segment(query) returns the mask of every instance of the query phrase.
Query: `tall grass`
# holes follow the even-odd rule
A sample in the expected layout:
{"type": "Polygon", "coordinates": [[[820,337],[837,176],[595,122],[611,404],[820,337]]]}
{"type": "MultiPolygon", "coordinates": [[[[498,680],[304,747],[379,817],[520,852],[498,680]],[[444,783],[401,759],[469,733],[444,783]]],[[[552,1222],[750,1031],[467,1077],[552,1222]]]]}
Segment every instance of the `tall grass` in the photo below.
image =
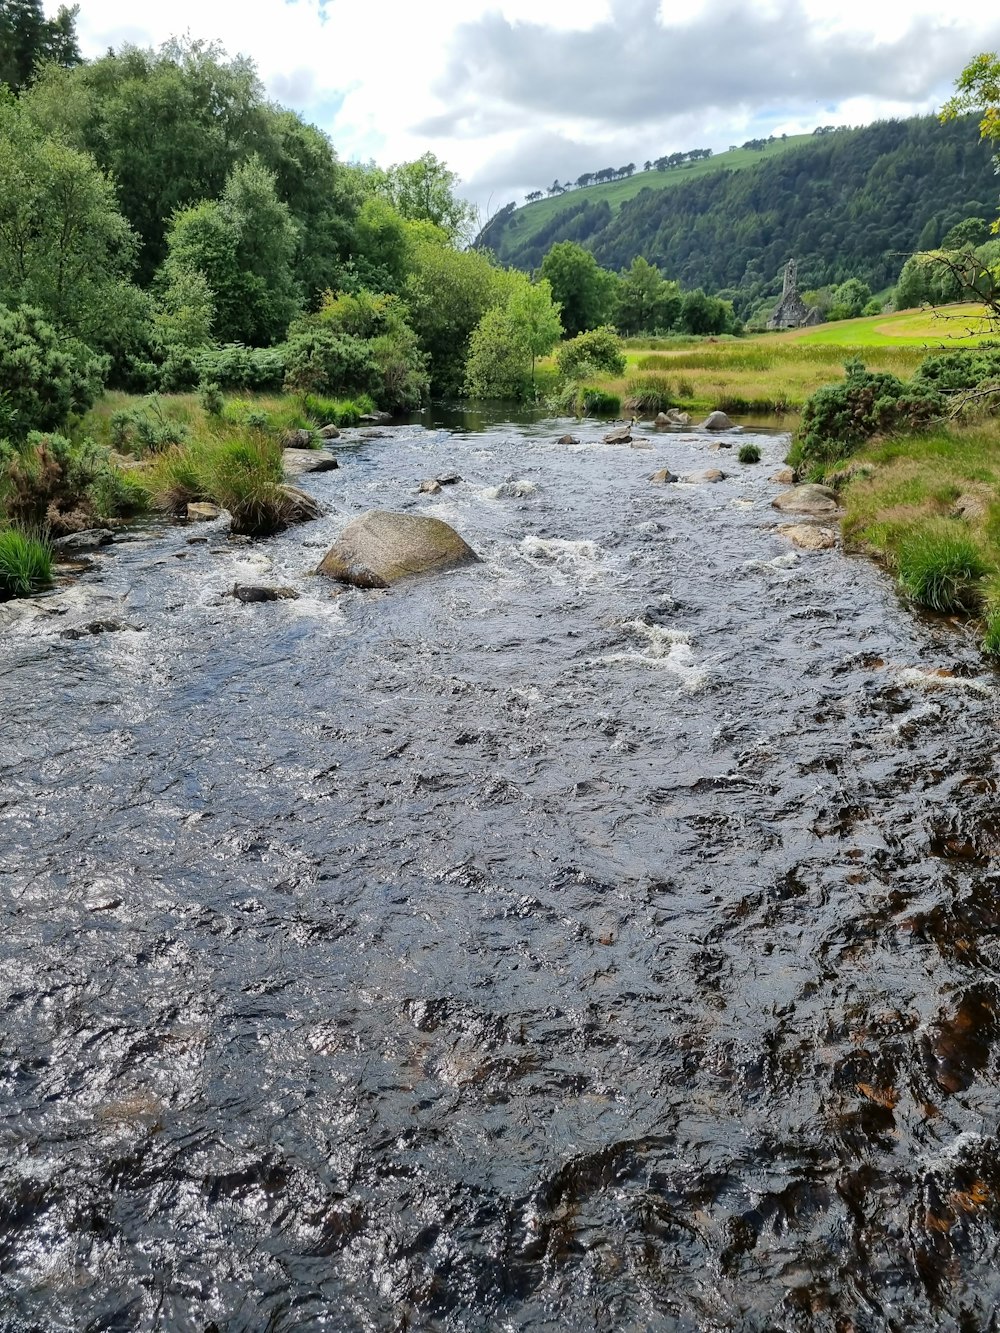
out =
{"type": "Polygon", "coordinates": [[[666,411],[675,404],[670,379],[663,373],[648,373],[632,377],[627,381],[624,405],[627,411],[654,414],[666,411]]]}
{"type": "Polygon", "coordinates": [[[919,605],[941,613],[975,609],[981,600],[981,590],[976,586],[991,570],[976,541],[955,522],[944,521],[937,525],[922,525],[905,534],[900,542],[896,555],[898,581],[903,592],[919,605]]]}
{"type": "Polygon", "coordinates": [[[16,528],[9,527],[0,530],[0,601],[30,596],[52,585],[52,551],[48,543],[16,528]]]}

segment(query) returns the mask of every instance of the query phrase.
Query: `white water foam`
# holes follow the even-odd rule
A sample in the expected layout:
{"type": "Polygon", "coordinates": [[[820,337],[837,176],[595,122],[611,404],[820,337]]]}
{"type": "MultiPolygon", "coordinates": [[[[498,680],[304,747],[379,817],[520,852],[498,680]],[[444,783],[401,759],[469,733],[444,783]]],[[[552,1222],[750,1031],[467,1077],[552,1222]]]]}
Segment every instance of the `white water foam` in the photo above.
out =
{"type": "Polygon", "coordinates": [[[709,670],[695,662],[689,632],[649,624],[641,620],[625,621],[622,626],[639,645],[634,649],[615,653],[592,660],[591,665],[638,665],[660,669],[676,677],[685,693],[696,693],[704,687],[709,677],[709,670]]]}
{"type": "Polygon", "coordinates": [[[956,690],[988,695],[994,692],[994,687],[983,677],[962,677],[949,674],[943,674],[930,669],[908,667],[899,669],[894,673],[895,679],[899,684],[934,691],[956,690]]]}
{"type": "Polygon", "coordinates": [[[547,568],[555,572],[561,579],[590,581],[600,576],[599,566],[602,555],[601,548],[592,540],[575,541],[555,538],[547,539],[528,535],[522,539],[518,548],[521,554],[537,567],[547,568]]]}

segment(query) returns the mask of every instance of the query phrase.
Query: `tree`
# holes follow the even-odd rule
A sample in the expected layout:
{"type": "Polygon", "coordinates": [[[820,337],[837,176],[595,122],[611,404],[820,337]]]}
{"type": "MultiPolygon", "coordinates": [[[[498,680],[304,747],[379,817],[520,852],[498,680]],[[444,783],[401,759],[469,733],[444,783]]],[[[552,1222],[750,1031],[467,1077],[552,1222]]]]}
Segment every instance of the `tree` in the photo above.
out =
{"type": "Polygon", "coordinates": [[[41,0],[0,0],[0,83],[7,84],[15,94],[30,84],[39,65],[47,61],[66,68],[80,63],[81,59],[76,37],[75,24],[80,8],[61,6],[54,20],[46,20],[41,0]]]}
{"type": "Polygon", "coordinates": [[[643,257],[637,256],[628,270],[621,275],[615,312],[615,324],[624,334],[629,334],[669,329],[675,324],[681,313],[681,298],[677,284],[665,281],[660,272],[643,257]]]}
{"type": "Polygon", "coordinates": [[[274,177],[255,156],[233,168],[219,201],[206,200],[175,215],[167,238],[168,254],[158,281],[165,292],[187,271],[203,275],[215,305],[214,332],[223,342],[241,342],[250,346],[269,346],[283,336],[299,304],[292,271],[297,232],[287,207],[277,198],[274,177]]]}
{"type": "Polygon", "coordinates": [[[529,396],[530,388],[529,366],[530,358],[522,328],[507,309],[496,306],[486,311],[470,335],[465,371],[464,388],[467,394],[476,398],[523,400],[529,396]]]}
{"type": "Polygon", "coordinates": [[[16,311],[0,305],[0,437],[22,442],[32,430],[46,431],[63,427],[70,413],[82,413],[90,406],[103,387],[104,364],[90,350],[77,340],[60,336],[38,311],[26,307],[16,311]]]}
{"type": "Polygon", "coordinates": [[[411,323],[429,360],[430,387],[437,396],[460,393],[470,335],[487,309],[504,301],[506,295],[502,276],[485,253],[475,250],[459,251],[450,246],[445,235],[430,226],[420,230],[419,224],[413,230],[410,254],[410,270],[401,294],[409,309],[411,323]]]}
{"type": "Polygon", "coordinates": [[[554,301],[550,281],[541,278],[537,283],[523,282],[515,287],[508,300],[507,313],[519,331],[530,359],[530,383],[534,384],[536,360],[548,354],[563,335],[563,328],[559,305],[554,301]]]}
{"type": "Polygon", "coordinates": [[[611,313],[617,280],[615,275],[600,268],[592,254],[574,242],[564,241],[552,246],[542,261],[539,276],[549,281],[553,299],[561,306],[562,319],[567,335],[572,336],[600,325],[608,319],[611,313]]]}
{"type": "Polygon", "coordinates": [[[982,245],[988,238],[990,228],[986,219],[978,217],[970,217],[952,227],[942,239],[940,248],[944,250],[954,250],[982,245]]]}
{"type": "Polygon", "coordinates": [[[460,178],[431,152],[427,152],[415,161],[394,165],[379,178],[379,189],[405,220],[430,222],[444,231],[452,242],[468,241],[474,218],[472,206],[456,194],[460,178]]]}
{"type": "Polygon", "coordinates": [[[30,120],[21,103],[0,104],[0,177],[5,185],[0,193],[0,300],[9,305],[35,307],[55,326],[99,348],[122,333],[117,323],[127,305],[122,289],[128,287],[136,249],[136,238],[118,209],[113,186],[88,155],[44,135],[30,120]]]}
{"type": "Polygon", "coordinates": [[[835,289],[828,317],[832,321],[860,317],[866,304],[870,301],[872,293],[868,285],[855,277],[847,280],[835,289]]]}

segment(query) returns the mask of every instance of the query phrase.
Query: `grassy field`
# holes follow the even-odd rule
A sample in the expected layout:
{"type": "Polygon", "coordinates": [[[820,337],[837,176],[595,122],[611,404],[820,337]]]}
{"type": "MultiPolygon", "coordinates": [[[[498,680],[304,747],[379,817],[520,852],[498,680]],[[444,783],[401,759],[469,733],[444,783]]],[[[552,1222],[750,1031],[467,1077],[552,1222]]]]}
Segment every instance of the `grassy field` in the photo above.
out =
{"type": "Polygon", "coordinates": [[[666,379],[677,405],[698,413],[718,408],[735,413],[796,413],[819,387],[843,379],[845,360],[859,356],[870,370],[885,371],[907,379],[931,348],[971,345],[988,334],[983,327],[981,306],[950,306],[943,315],[918,310],[840,322],[813,328],[739,338],[630,340],[626,348],[628,367],[624,377],[597,379],[596,386],[625,400],[645,374],[666,379]]]}
{"type": "Polygon", "coordinates": [[[554,218],[567,204],[586,200],[592,203],[607,201],[613,213],[617,213],[623,203],[639,194],[644,189],[669,189],[721,170],[741,170],[757,165],[814,141],[813,135],[805,134],[778,141],[761,150],[737,149],[716,155],[707,160],[664,171],[638,171],[631,178],[571,191],[522,206],[514,215],[518,239],[528,238],[554,218]]]}

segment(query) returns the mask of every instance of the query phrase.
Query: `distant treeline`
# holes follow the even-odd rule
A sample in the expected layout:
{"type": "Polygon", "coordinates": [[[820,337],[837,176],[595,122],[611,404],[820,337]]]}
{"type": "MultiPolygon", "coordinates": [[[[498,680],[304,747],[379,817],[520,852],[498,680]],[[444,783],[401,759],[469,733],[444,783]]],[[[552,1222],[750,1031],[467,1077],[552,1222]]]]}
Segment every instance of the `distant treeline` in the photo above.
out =
{"type": "Polygon", "coordinates": [[[999,189],[988,147],[980,142],[976,118],[967,116],[943,125],[931,116],[880,122],[862,129],[833,132],[833,127],[820,127],[812,141],[745,170],[714,172],[664,190],[647,188],[613,212],[606,201],[575,199],[538,230],[530,225],[530,211],[502,209],[479,239],[505,263],[532,271],[555,241],[572,240],[588,247],[604,267],[621,270],[639,254],[686,286],[731,293],[741,308],[770,287],[789,256],[797,257],[802,288],[818,288],[857,276],[877,292],[895,281],[905,255],[935,247],[948,229],[967,216],[995,216],[999,189]]]}

